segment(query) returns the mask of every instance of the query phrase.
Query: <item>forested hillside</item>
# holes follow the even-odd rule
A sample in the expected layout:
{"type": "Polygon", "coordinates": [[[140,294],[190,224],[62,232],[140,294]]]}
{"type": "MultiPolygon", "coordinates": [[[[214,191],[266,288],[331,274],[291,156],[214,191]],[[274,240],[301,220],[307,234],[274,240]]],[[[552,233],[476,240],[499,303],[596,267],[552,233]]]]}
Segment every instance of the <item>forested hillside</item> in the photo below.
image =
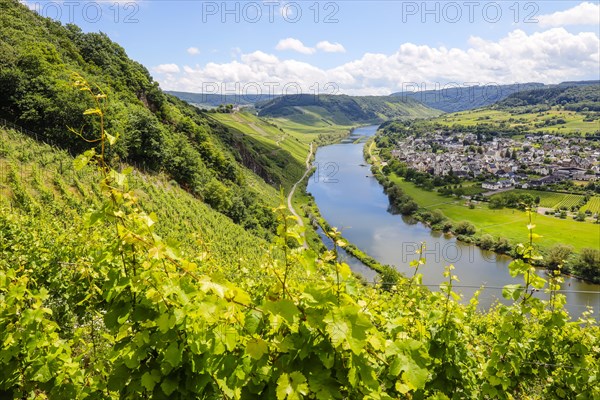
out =
{"type": "Polygon", "coordinates": [[[584,85],[570,86],[566,84],[557,86],[519,92],[511,95],[496,105],[499,109],[514,107],[539,105],[552,106],[563,106],[565,110],[580,111],[600,111],[600,84],[590,84],[584,85]]]}
{"type": "Polygon", "coordinates": [[[391,95],[399,98],[416,100],[431,108],[441,110],[449,113],[470,110],[490,106],[496,103],[507,106],[524,105],[523,101],[515,102],[516,99],[535,101],[530,93],[544,94],[543,96],[551,96],[550,93],[560,94],[576,86],[592,86],[588,90],[597,92],[598,81],[581,81],[577,82],[565,82],[555,85],[547,85],[540,83],[526,83],[503,85],[492,83],[485,85],[458,87],[449,84],[447,88],[432,90],[398,92],[391,95]],[[595,84],[596,89],[592,89],[595,84]]]}
{"type": "Polygon", "coordinates": [[[105,90],[109,99],[106,128],[112,135],[121,134],[120,140],[108,148],[107,157],[112,163],[124,161],[142,169],[156,172],[163,171],[185,189],[241,225],[253,230],[263,236],[270,235],[273,224],[272,214],[264,212],[265,206],[272,203],[264,194],[250,188],[247,181],[248,169],[257,172],[277,189],[282,182],[276,177],[281,175],[280,166],[263,167],[261,154],[251,150],[255,145],[250,138],[245,141],[236,140],[222,124],[208,118],[197,109],[172,96],[162,92],[145,67],[129,59],[123,48],[101,33],[83,33],[76,25],[65,25],[39,16],[14,0],[0,2],[0,117],[37,133],[40,139],[76,153],[93,147],[67,128],[72,128],[76,131],[97,129],[99,121],[85,119],[83,113],[92,103],[80,92],[72,90],[72,73],[78,73],[91,83],[105,90]],[[272,177],[268,171],[275,171],[272,177]]]}

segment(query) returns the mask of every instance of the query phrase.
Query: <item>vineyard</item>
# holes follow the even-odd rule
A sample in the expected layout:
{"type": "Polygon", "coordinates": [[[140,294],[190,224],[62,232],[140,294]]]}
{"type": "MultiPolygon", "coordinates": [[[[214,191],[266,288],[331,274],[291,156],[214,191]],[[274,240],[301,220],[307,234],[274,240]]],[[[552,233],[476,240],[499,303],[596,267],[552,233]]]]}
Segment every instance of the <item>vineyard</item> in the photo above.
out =
{"type": "Polygon", "coordinates": [[[581,211],[589,211],[593,214],[597,214],[600,213],[600,196],[594,196],[590,198],[590,199],[585,205],[585,206],[581,208],[581,211]]]}
{"type": "MultiPolygon", "coordinates": [[[[41,224],[57,225],[64,221],[71,221],[75,225],[82,223],[81,216],[88,210],[102,201],[101,189],[97,181],[99,174],[91,168],[77,171],[73,168],[73,159],[65,152],[47,145],[40,144],[18,132],[0,128],[0,206],[21,210],[37,216],[41,224]]],[[[226,217],[212,209],[183,190],[174,182],[161,175],[149,175],[136,171],[129,179],[131,189],[138,195],[140,205],[149,212],[154,212],[162,222],[156,232],[179,242],[189,254],[196,254],[202,251],[209,251],[215,259],[222,263],[236,263],[248,267],[260,261],[268,242],[249,233],[226,217]]],[[[275,190],[262,182],[261,190],[272,192],[272,197],[277,198],[275,190]]]]}
{"type": "Polygon", "coordinates": [[[584,196],[571,194],[566,194],[560,202],[553,207],[556,208],[560,209],[562,208],[571,209],[571,207],[576,206],[582,201],[584,196]]]}
{"type": "Polygon", "coordinates": [[[516,189],[504,193],[506,194],[510,193],[523,194],[530,194],[533,198],[540,197],[540,202],[538,206],[555,209],[565,207],[569,209],[573,206],[577,206],[582,201],[584,197],[583,195],[569,194],[553,192],[530,190],[516,189]]]}
{"type": "MultiPolygon", "coordinates": [[[[530,221],[528,243],[517,248],[521,257],[510,265],[510,275],[523,277],[523,283],[505,286],[503,296],[513,304],[500,304],[485,313],[478,310],[477,295],[464,306],[453,288],[460,281],[449,265],[444,272],[445,281],[435,293],[421,287],[421,269],[428,268],[422,247],[411,278],[389,273],[380,285],[365,284],[352,275],[348,265],[337,263],[337,250],[346,245],[335,229],[329,232],[335,249],[318,254],[301,249],[300,228],[281,206],[273,209],[279,223],[275,240],[258,253],[261,243],[167,183],[126,169],[114,170],[103,160],[104,145],[116,140],[100,127],[101,153],[90,149],[71,162],[76,169],[68,180],[62,178],[69,155],[19,139],[14,132],[4,132],[0,152],[7,175],[3,181],[0,226],[0,397],[12,399],[117,399],[140,398],[167,399],[400,399],[562,398],[595,399],[599,397],[600,329],[590,312],[573,322],[563,307],[566,299],[558,290],[562,280],[559,275],[544,279],[526,262],[540,257],[532,244],[536,238],[530,221]],[[162,238],[178,231],[201,232],[195,251],[190,244],[162,238]],[[537,289],[550,292],[550,300],[540,300],[532,296],[537,289]],[[190,225],[178,225],[180,218],[190,219],[190,225]]],[[[102,116],[105,109],[97,107],[85,113],[102,116]]]]}

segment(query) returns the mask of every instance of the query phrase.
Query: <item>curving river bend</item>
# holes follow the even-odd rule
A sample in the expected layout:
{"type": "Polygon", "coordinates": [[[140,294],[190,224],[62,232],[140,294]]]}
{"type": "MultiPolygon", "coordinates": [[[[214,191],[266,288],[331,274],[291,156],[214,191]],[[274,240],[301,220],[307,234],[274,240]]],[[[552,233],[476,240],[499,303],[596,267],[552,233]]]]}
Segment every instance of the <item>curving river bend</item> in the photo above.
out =
{"type": "MultiPolygon", "coordinates": [[[[343,236],[383,264],[394,265],[401,272],[409,276],[414,272],[408,265],[414,258],[420,242],[426,242],[426,265],[419,270],[423,275],[423,283],[435,290],[444,278],[442,274],[446,265],[455,264],[455,272],[460,281],[458,290],[467,301],[480,286],[486,286],[479,297],[481,306],[487,308],[498,299],[502,299],[501,289],[504,285],[523,282],[509,275],[507,266],[512,259],[458,241],[454,238],[433,231],[425,225],[399,215],[394,215],[388,212],[389,201],[378,181],[373,177],[363,158],[363,143],[353,144],[361,136],[373,136],[379,126],[369,126],[356,129],[341,143],[318,148],[315,160],[316,171],[309,181],[307,191],[313,195],[323,217],[332,225],[342,230],[343,236]]],[[[573,317],[578,317],[589,306],[593,307],[596,318],[600,308],[600,285],[587,283],[577,279],[566,277],[561,291],[567,297],[567,308],[573,317]]],[[[357,272],[372,281],[377,274],[349,256],[345,261],[357,272]]]]}

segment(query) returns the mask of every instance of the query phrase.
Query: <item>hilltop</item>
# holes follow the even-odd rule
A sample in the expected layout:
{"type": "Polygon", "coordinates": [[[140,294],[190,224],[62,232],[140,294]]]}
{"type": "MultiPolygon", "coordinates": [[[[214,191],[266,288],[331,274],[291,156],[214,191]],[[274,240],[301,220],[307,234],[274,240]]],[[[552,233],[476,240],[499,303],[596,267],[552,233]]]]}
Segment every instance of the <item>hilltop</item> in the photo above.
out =
{"type": "MultiPolygon", "coordinates": [[[[565,85],[534,89],[512,94],[502,101],[477,109],[447,114],[416,124],[427,129],[441,129],[445,130],[477,133],[481,135],[496,136],[501,135],[510,136],[526,134],[556,134],[560,135],[594,137],[600,135],[600,84],[584,84],[569,86],[565,85]]],[[[396,123],[392,120],[384,123],[384,128],[393,130],[396,123]]]]}

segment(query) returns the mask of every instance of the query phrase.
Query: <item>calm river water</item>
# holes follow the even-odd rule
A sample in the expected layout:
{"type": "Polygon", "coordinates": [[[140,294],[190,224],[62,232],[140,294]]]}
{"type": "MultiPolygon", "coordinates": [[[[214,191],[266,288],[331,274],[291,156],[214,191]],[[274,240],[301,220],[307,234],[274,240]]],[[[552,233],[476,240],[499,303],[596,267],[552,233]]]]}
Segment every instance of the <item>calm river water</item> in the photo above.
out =
{"type": "MultiPolygon", "coordinates": [[[[435,290],[443,280],[444,265],[454,264],[456,268],[454,272],[460,280],[460,291],[467,301],[480,286],[486,286],[479,299],[482,307],[488,307],[498,299],[502,299],[501,289],[504,285],[523,281],[511,277],[508,272],[509,257],[482,250],[475,246],[462,243],[451,237],[435,232],[420,222],[416,223],[408,218],[388,212],[389,202],[381,186],[371,173],[370,168],[363,159],[363,143],[353,144],[358,137],[375,135],[377,125],[357,129],[342,143],[319,148],[315,160],[316,172],[309,181],[307,189],[314,197],[323,217],[332,225],[342,230],[345,237],[381,263],[393,265],[401,272],[411,276],[413,271],[409,266],[409,262],[417,257],[415,253],[421,241],[426,243],[426,265],[419,269],[423,274],[423,283],[435,290]]],[[[600,285],[591,284],[572,278],[566,278],[562,289],[567,298],[567,308],[573,317],[579,316],[588,305],[593,307],[596,318],[600,307],[600,285]]],[[[355,259],[347,258],[347,262],[355,271],[372,281],[376,274],[355,259]]]]}

